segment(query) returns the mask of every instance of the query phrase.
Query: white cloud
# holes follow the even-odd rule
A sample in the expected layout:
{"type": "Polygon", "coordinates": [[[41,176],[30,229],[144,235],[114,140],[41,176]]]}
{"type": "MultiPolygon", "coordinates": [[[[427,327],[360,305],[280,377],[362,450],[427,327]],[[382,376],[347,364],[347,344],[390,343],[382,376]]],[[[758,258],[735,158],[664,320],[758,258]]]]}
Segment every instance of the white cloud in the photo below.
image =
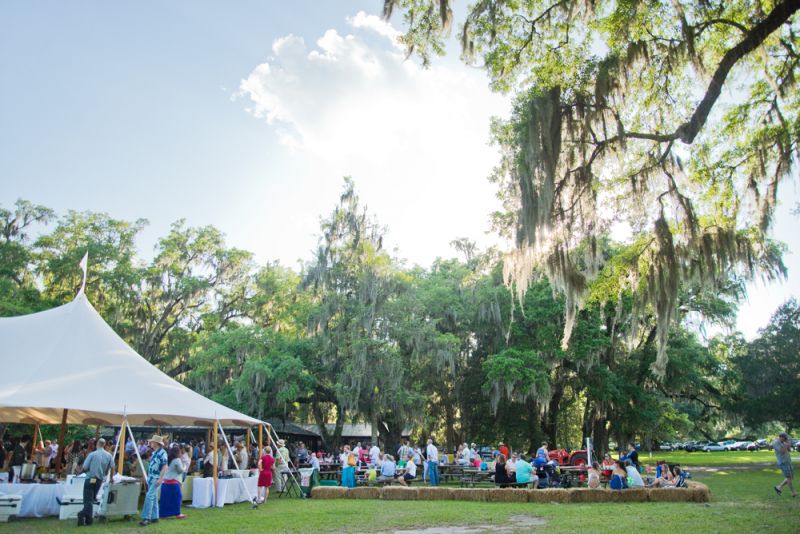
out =
{"type": "MultiPolygon", "coordinates": [[[[496,151],[488,146],[490,116],[507,113],[508,100],[489,91],[483,72],[463,66],[450,67],[440,64],[424,70],[413,61],[406,61],[397,44],[398,31],[380,18],[362,13],[347,19],[352,35],[329,29],[316,42],[316,47],[308,47],[303,39],[290,35],[276,40],[272,48],[273,56],[257,67],[240,84],[239,97],[249,100],[249,112],[273,126],[281,143],[306,164],[311,161],[338,186],[343,175],[353,175],[358,190],[381,221],[390,227],[390,240],[399,246],[401,255],[419,263],[428,263],[437,255],[451,255],[448,244],[453,238],[465,236],[485,243],[488,214],[497,207],[493,188],[486,179],[497,159],[496,151]]],[[[327,201],[332,208],[335,196],[327,201]]]]}

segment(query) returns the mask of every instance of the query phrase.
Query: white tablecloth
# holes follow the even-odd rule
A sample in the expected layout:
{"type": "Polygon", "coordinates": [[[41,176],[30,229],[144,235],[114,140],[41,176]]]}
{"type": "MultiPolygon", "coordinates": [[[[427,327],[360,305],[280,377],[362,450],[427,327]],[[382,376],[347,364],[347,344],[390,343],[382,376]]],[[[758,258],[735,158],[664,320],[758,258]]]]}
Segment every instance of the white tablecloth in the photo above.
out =
{"type": "Polygon", "coordinates": [[[65,487],[63,483],[53,484],[36,484],[0,483],[0,492],[10,494],[15,494],[22,495],[22,500],[18,517],[35,517],[58,516],[60,509],[58,501],[64,495],[65,487]]]}
{"type": "MultiPolygon", "coordinates": [[[[249,502],[250,498],[255,498],[257,495],[257,477],[250,477],[246,478],[244,483],[239,477],[228,479],[218,479],[218,490],[215,506],[222,507],[226,504],[241,502],[249,502]]],[[[206,508],[211,506],[213,493],[213,478],[196,478],[192,481],[193,489],[192,507],[199,508],[206,508]]]]}

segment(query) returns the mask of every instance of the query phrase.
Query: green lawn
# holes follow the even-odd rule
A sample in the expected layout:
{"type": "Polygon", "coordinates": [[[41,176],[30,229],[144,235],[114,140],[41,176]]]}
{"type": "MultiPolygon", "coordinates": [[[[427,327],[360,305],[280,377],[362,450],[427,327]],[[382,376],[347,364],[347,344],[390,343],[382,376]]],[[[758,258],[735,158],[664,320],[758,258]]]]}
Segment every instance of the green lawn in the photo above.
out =
{"type": "MultiPolygon", "coordinates": [[[[718,470],[711,472],[697,472],[694,478],[707,484],[712,492],[712,502],[708,504],[663,503],[547,505],[461,502],[452,501],[432,502],[273,499],[256,511],[244,504],[227,506],[223,509],[200,510],[184,509],[189,518],[183,521],[171,520],[140,529],[135,522],[114,521],[94,529],[102,532],[229,533],[292,532],[378,532],[397,529],[451,525],[505,525],[512,516],[528,515],[543,518],[547,524],[541,529],[550,532],[574,532],[587,529],[591,532],[673,532],[683,530],[697,532],[800,532],[800,498],[792,499],[786,490],[780,498],[771,489],[781,478],[776,468],[718,470]]],[[[27,534],[75,531],[74,522],[61,522],[56,519],[30,519],[0,525],[0,532],[27,534]]],[[[529,532],[532,528],[526,527],[519,532],[529,532]]]]}
{"type": "MultiPolygon", "coordinates": [[[[664,459],[669,462],[689,466],[706,466],[737,465],[755,463],[766,463],[774,465],[776,460],[774,452],[769,450],[749,452],[745,451],[715,452],[695,452],[691,453],[683,451],[667,452],[652,452],[652,458],[648,452],[639,452],[640,463],[653,464],[658,460],[664,459]]],[[[800,462],[800,453],[795,452],[792,459],[795,463],[800,462]]]]}

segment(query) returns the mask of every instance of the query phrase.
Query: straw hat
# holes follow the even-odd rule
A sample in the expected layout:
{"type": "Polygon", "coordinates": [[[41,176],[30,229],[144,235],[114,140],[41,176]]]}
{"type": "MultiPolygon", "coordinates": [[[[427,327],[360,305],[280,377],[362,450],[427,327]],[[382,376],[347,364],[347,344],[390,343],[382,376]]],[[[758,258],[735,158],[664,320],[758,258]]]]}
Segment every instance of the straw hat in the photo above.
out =
{"type": "Polygon", "coordinates": [[[165,446],[164,445],[163,437],[156,434],[155,433],[149,441],[151,443],[157,443],[161,445],[161,446],[165,446]]]}
{"type": "Polygon", "coordinates": [[[282,439],[278,439],[276,442],[279,447],[283,447],[285,445],[285,441],[282,439]]]}

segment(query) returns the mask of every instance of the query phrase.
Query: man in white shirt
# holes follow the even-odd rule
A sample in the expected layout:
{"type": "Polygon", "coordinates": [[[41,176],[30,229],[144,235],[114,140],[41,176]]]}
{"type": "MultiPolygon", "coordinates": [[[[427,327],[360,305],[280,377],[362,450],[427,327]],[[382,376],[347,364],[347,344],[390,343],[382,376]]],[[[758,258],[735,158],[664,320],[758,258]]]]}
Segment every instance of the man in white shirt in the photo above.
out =
{"type": "Polygon", "coordinates": [[[370,448],[369,453],[370,459],[372,464],[376,466],[380,465],[380,461],[381,453],[377,443],[373,443],[373,446],[370,448]]]}
{"type": "Polygon", "coordinates": [[[439,483],[438,462],[439,464],[438,449],[434,444],[432,439],[428,439],[426,450],[428,470],[427,469],[429,483],[433,486],[437,486],[439,483]]]}

